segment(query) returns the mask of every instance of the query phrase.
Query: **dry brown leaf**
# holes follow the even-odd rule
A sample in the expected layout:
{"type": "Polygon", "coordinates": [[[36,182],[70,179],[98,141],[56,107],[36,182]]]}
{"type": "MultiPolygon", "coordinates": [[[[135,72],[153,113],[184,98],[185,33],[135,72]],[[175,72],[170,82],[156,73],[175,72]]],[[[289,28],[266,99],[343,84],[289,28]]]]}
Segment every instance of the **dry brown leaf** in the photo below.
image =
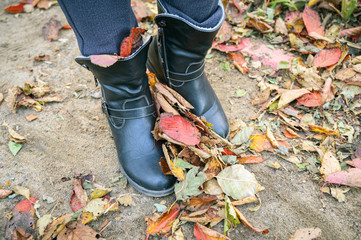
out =
{"type": "Polygon", "coordinates": [[[26,116],[26,120],[30,122],[35,120],[39,117],[33,114],[29,114],[31,115],[26,116]]]}
{"type": "Polygon", "coordinates": [[[46,226],[42,240],[49,240],[53,239],[64,229],[65,225],[69,223],[71,220],[73,216],[73,213],[66,213],[68,214],[64,214],[57,218],[50,224],[46,226]]]}
{"type": "Polygon", "coordinates": [[[43,26],[42,31],[42,32],[44,39],[49,41],[58,40],[59,36],[59,31],[62,27],[62,23],[54,18],[52,18],[43,26]]]}
{"type": "Polygon", "coordinates": [[[27,142],[26,138],[19,134],[13,129],[5,122],[1,125],[4,126],[8,128],[9,136],[10,140],[14,142],[21,143],[27,142]]]}
{"type": "Polygon", "coordinates": [[[119,203],[120,204],[126,206],[136,206],[136,205],[131,195],[129,194],[127,194],[123,196],[117,198],[117,200],[119,203]]]}
{"type": "Polygon", "coordinates": [[[222,43],[226,42],[230,40],[232,35],[232,26],[226,21],[224,21],[218,33],[217,34],[216,39],[217,43],[222,43]]]}
{"type": "Polygon", "coordinates": [[[185,99],[177,92],[171,88],[166,85],[162,85],[178,100],[178,101],[180,104],[186,108],[190,109],[194,109],[194,107],[185,99]]]}
{"type": "Polygon", "coordinates": [[[157,93],[155,94],[156,96],[156,100],[164,111],[168,113],[172,113],[174,115],[179,115],[178,111],[170,105],[166,99],[165,99],[161,93],[157,93]]]}
{"type": "Polygon", "coordinates": [[[100,237],[99,233],[94,230],[90,227],[83,224],[79,221],[77,221],[66,225],[64,229],[61,231],[57,237],[57,240],[85,240],[83,239],[90,240],[95,240],[100,239],[104,239],[100,237]]]}
{"type": "Polygon", "coordinates": [[[317,228],[301,228],[303,229],[299,229],[288,239],[291,240],[310,240],[315,239],[321,236],[321,229],[317,228]]]}
{"type": "Polygon", "coordinates": [[[332,91],[332,78],[328,78],[325,82],[324,88],[323,88],[321,96],[322,102],[325,103],[330,101],[334,99],[335,96],[334,95],[332,91]]]}
{"type": "Polygon", "coordinates": [[[279,148],[279,144],[275,138],[272,132],[268,126],[267,125],[266,131],[266,135],[267,139],[268,139],[273,147],[278,148],[279,148]]]}
{"type": "Polygon", "coordinates": [[[279,109],[287,105],[291,102],[295,100],[305,94],[309,93],[310,92],[306,89],[296,89],[294,90],[285,90],[281,92],[280,93],[281,96],[278,105],[278,109],[279,109]]]}
{"type": "Polygon", "coordinates": [[[275,32],[279,34],[288,35],[288,30],[286,24],[283,20],[283,19],[279,17],[280,18],[277,18],[275,25],[275,32]]]}
{"type": "Polygon", "coordinates": [[[325,176],[328,176],[329,174],[341,171],[341,167],[339,162],[331,150],[328,150],[323,156],[321,160],[321,162],[322,164],[320,169],[319,170],[320,173],[325,176]]]}
{"type": "Polygon", "coordinates": [[[0,189],[0,199],[2,199],[6,198],[10,195],[14,193],[14,191],[5,189],[0,189]]]}

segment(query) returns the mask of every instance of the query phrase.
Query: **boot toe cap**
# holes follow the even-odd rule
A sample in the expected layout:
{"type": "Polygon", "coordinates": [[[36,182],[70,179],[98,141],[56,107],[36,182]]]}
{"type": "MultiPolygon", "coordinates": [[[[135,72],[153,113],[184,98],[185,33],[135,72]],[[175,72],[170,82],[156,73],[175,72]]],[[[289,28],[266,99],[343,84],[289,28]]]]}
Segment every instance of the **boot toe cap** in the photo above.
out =
{"type": "Polygon", "coordinates": [[[212,129],[219,135],[224,138],[228,138],[230,133],[230,128],[228,120],[219,102],[220,101],[216,101],[210,109],[203,114],[202,114],[206,119],[207,121],[213,125],[212,129]]]}

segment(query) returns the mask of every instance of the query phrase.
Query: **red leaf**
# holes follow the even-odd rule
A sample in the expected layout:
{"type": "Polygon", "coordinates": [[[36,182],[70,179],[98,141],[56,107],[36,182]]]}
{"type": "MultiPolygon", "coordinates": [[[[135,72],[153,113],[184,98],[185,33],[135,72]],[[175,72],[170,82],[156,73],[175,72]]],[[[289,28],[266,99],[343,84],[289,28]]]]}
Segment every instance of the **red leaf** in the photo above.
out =
{"type": "Polygon", "coordinates": [[[213,46],[213,48],[218,50],[222,52],[236,52],[242,50],[244,47],[243,43],[241,42],[237,45],[218,44],[217,44],[216,40],[215,42],[214,40],[212,48],[213,46]]]}
{"type": "Polygon", "coordinates": [[[231,239],[225,236],[220,233],[206,227],[198,223],[196,223],[194,227],[194,236],[195,236],[197,240],[229,240],[231,239]]]}
{"type": "Polygon", "coordinates": [[[361,160],[360,158],[356,158],[351,161],[345,161],[346,163],[352,166],[357,168],[361,168],[361,160]]]}
{"type": "Polygon", "coordinates": [[[90,55],[89,57],[92,63],[105,68],[110,66],[117,62],[118,58],[117,56],[107,55],[90,55]]]}
{"type": "Polygon", "coordinates": [[[247,67],[247,63],[242,53],[229,53],[234,64],[239,71],[243,74],[247,73],[250,70],[247,67]]]}
{"type": "Polygon", "coordinates": [[[189,121],[182,117],[178,115],[175,116],[169,113],[162,113],[160,117],[159,126],[163,133],[164,133],[171,138],[186,145],[195,145],[199,144],[200,140],[199,132],[197,128],[189,121]]]}
{"type": "Polygon", "coordinates": [[[307,107],[315,107],[323,105],[322,98],[322,97],[320,93],[321,92],[313,91],[310,93],[308,93],[303,95],[299,98],[297,100],[298,103],[307,107]]]}
{"type": "Polygon", "coordinates": [[[306,6],[302,15],[305,26],[308,32],[308,33],[315,32],[320,35],[323,36],[324,36],[324,27],[321,23],[321,20],[319,15],[318,12],[317,12],[306,6]]]}
{"type": "Polygon", "coordinates": [[[357,27],[356,27],[342,30],[340,36],[341,37],[347,36],[348,37],[357,37],[361,35],[361,26],[357,27]]]}
{"type": "Polygon", "coordinates": [[[342,53],[340,48],[332,48],[330,49],[324,49],[319,52],[316,54],[313,62],[314,66],[319,67],[327,67],[337,63],[338,62],[340,58],[342,53]]]}
{"type": "Polygon", "coordinates": [[[19,4],[15,5],[12,5],[4,9],[5,11],[13,14],[20,13],[24,12],[24,4],[19,4]]]}
{"type": "Polygon", "coordinates": [[[222,156],[223,155],[237,155],[234,153],[230,150],[226,148],[223,148],[222,156]]]}
{"type": "Polygon", "coordinates": [[[16,205],[13,209],[12,211],[17,211],[15,210],[22,212],[26,212],[30,211],[32,207],[35,203],[38,200],[35,198],[30,198],[29,200],[27,199],[23,200],[16,205]]]}
{"type": "Polygon", "coordinates": [[[81,209],[86,206],[87,202],[87,197],[86,193],[82,187],[81,179],[79,178],[75,179],[74,180],[74,184],[73,191],[72,195],[70,199],[70,205],[73,211],[75,212],[81,209]]]}
{"type": "Polygon", "coordinates": [[[155,234],[160,235],[163,237],[168,236],[170,231],[172,227],[172,226],[180,211],[180,207],[177,203],[169,210],[165,210],[159,218],[155,221],[154,221],[150,219],[148,220],[148,224],[146,232],[147,234],[147,239],[148,239],[150,235],[154,235],[155,234]]]}
{"type": "Polygon", "coordinates": [[[129,56],[137,49],[143,44],[142,38],[142,34],[147,30],[140,28],[132,28],[130,34],[130,36],[124,39],[122,42],[120,49],[120,57],[124,58],[129,56]]]}
{"type": "Polygon", "coordinates": [[[351,168],[346,171],[342,171],[329,174],[325,179],[326,182],[329,183],[339,184],[344,185],[356,187],[361,187],[361,169],[359,168],[351,168]]]}

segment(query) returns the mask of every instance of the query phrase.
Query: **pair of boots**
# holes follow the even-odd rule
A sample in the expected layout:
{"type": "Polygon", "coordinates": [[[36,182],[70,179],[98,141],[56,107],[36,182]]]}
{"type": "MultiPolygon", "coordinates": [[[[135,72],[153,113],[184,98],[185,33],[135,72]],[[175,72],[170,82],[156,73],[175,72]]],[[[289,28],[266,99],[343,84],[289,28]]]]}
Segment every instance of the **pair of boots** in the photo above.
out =
{"type": "Polygon", "coordinates": [[[224,137],[228,136],[229,126],[226,116],[216,95],[209,83],[204,72],[205,57],[224,19],[224,16],[214,28],[200,28],[178,16],[167,13],[162,6],[158,5],[159,15],[155,16],[155,21],[158,26],[158,34],[153,40],[150,38],[130,56],[119,60],[112,66],[105,68],[92,64],[89,57],[77,57],[75,61],[91,71],[100,84],[103,97],[102,108],[107,117],[116,146],[120,168],[122,172],[127,178],[130,184],[137,190],[147,195],[159,197],[168,195],[173,192],[175,180],[173,176],[164,175],[159,165],[159,161],[163,154],[160,142],[155,142],[151,134],[156,120],[156,114],[153,101],[150,93],[146,71],[146,67],[155,74],[161,82],[171,87],[179,93],[194,106],[194,113],[199,116],[204,116],[214,127],[215,132],[224,137]]]}

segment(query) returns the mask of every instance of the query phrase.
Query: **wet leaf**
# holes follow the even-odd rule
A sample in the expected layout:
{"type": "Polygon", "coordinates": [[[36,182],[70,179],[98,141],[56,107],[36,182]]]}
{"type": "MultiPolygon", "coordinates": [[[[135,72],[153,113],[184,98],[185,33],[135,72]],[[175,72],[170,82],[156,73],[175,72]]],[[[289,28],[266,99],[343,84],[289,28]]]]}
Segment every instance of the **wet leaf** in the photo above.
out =
{"type": "Polygon", "coordinates": [[[317,238],[321,236],[321,229],[317,228],[301,228],[303,229],[299,229],[288,239],[291,240],[311,240],[317,238]]]}
{"type": "Polygon", "coordinates": [[[222,235],[222,234],[215,231],[202,225],[198,223],[196,223],[194,227],[194,231],[193,233],[197,240],[229,240],[231,239],[226,236],[222,235]]]}
{"type": "Polygon", "coordinates": [[[169,137],[186,145],[195,145],[199,144],[200,141],[199,132],[198,130],[191,122],[180,116],[174,116],[171,114],[166,113],[162,113],[160,117],[159,126],[163,133],[164,132],[169,137]]]}
{"type": "Polygon", "coordinates": [[[361,187],[361,169],[359,168],[350,168],[350,169],[343,171],[332,173],[328,175],[325,179],[325,182],[344,185],[355,187],[361,187]]]}
{"type": "Polygon", "coordinates": [[[89,57],[92,63],[101,67],[107,68],[107,67],[111,66],[117,62],[118,61],[118,57],[117,56],[109,55],[90,55],[89,57]]]}
{"type": "Polygon", "coordinates": [[[3,10],[9,13],[16,14],[16,13],[20,13],[24,12],[24,4],[21,3],[19,4],[9,6],[3,10]]]}
{"type": "Polygon", "coordinates": [[[256,179],[253,174],[246,170],[243,165],[237,164],[235,165],[226,167],[226,168],[216,176],[217,180],[224,193],[225,193],[235,199],[239,200],[246,197],[253,196],[258,192],[264,188],[260,185],[258,183],[256,179]]]}
{"type": "Polygon", "coordinates": [[[317,12],[306,6],[303,12],[302,17],[306,28],[308,32],[309,33],[314,32],[322,36],[324,36],[324,28],[322,24],[321,25],[321,20],[319,15],[318,12],[317,12]]]}
{"type": "Polygon", "coordinates": [[[121,44],[120,51],[120,57],[123,58],[130,56],[133,53],[143,44],[142,35],[147,30],[140,28],[132,28],[130,32],[130,36],[125,38],[122,42],[121,44]]]}
{"type": "Polygon", "coordinates": [[[298,103],[307,107],[315,107],[322,106],[323,104],[321,93],[316,91],[311,91],[313,92],[307,93],[298,98],[297,101],[298,103]]]}
{"type": "Polygon", "coordinates": [[[72,195],[70,199],[70,205],[73,211],[75,212],[83,208],[87,205],[88,198],[87,195],[82,186],[81,179],[79,178],[75,178],[74,181],[74,185],[72,195]]]}
{"type": "Polygon", "coordinates": [[[329,49],[324,49],[319,52],[316,54],[313,62],[314,66],[319,67],[327,67],[335,64],[338,63],[342,53],[340,48],[333,48],[329,49]]]}
{"type": "Polygon", "coordinates": [[[269,150],[272,149],[272,145],[271,144],[268,140],[264,135],[254,135],[250,137],[251,144],[249,148],[250,148],[257,152],[261,152],[265,150],[269,150]]]}
{"type": "Polygon", "coordinates": [[[309,93],[310,92],[306,89],[296,89],[294,90],[286,90],[281,93],[281,95],[280,99],[278,103],[278,107],[276,108],[280,109],[284,107],[293,101],[305,94],[309,93]]]}
{"type": "Polygon", "coordinates": [[[55,19],[56,18],[51,18],[43,27],[42,29],[42,33],[45,40],[52,41],[58,40],[59,38],[59,31],[62,27],[62,25],[60,21],[55,19]]]}
{"type": "Polygon", "coordinates": [[[129,194],[127,194],[123,196],[117,198],[117,200],[121,205],[128,206],[136,206],[136,205],[131,195],[129,194]]]}
{"type": "Polygon", "coordinates": [[[177,200],[184,200],[191,196],[197,195],[203,192],[198,189],[207,179],[207,177],[205,173],[201,172],[198,173],[199,167],[194,167],[188,171],[185,178],[185,181],[179,182],[175,184],[175,189],[174,189],[176,196],[177,200]]]}
{"type": "Polygon", "coordinates": [[[16,156],[18,152],[19,152],[23,145],[20,143],[16,143],[12,141],[9,141],[8,145],[10,150],[14,157],[15,156],[16,156]]]}
{"type": "Polygon", "coordinates": [[[147,223],[148,224],[146,232],[147,236],[147,240],[148,239],[150,235],[157,235],[163,237],[169,236],[172,226],[178,215],[180,211],[180,207],[176,202],[173,207],[168,210],[164,211],[162,215],[155,221],[149,219],[147,223]]]}
{"type": "Polygon", "coordinates": [[[94,230],[90,227],[85,225],[78,221],[79,222],[73,222],[69,224],[68,223],[62,231],[61,231],[57,237],[57,240],[80,240],[84,239],[91,240],[104,239],[100,237],[99,233],[94,230]]]}

